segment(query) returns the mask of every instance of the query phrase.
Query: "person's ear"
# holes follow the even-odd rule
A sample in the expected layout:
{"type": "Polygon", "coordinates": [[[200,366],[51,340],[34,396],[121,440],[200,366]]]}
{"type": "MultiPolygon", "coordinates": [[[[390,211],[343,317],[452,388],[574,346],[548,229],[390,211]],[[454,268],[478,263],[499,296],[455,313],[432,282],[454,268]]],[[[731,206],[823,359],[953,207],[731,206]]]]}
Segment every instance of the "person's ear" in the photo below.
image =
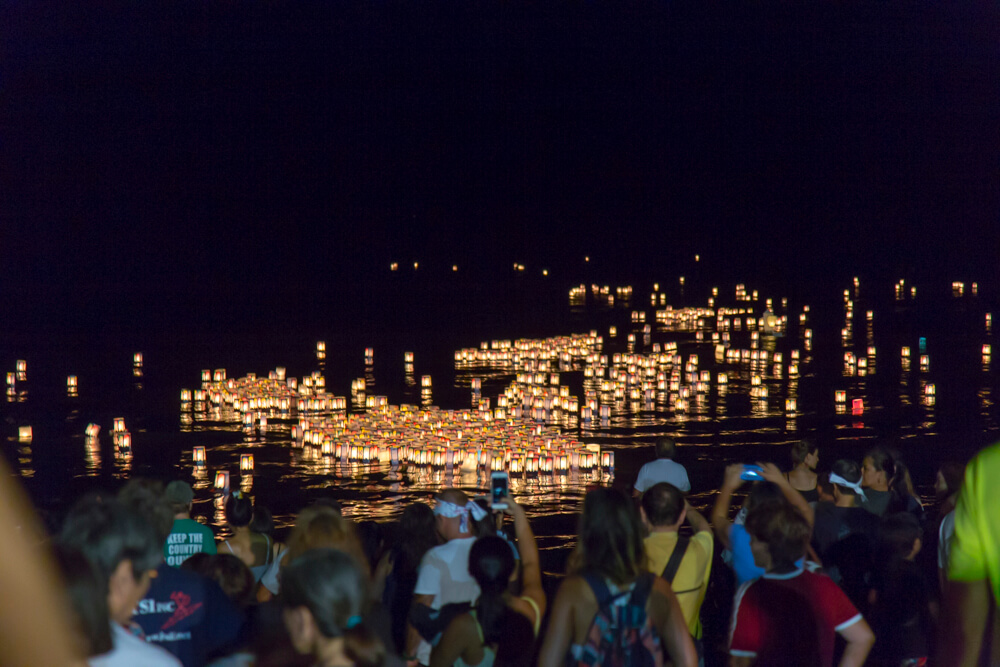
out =
{"type": "Polygon", "coordinates": [[[310,611],[304,606],[288,608],[284,611],[284,621],[290,637],[296,647],[303,646],[311,646],[315,637],[316,627],[315,622],[310,611]]]}
{"type": "Polygon", "coordinates": [[[680,513],[679,518],[677,525],[682,526],[686,518],[687,510],[687,505],[685,504],[680,513]]]}
{"type": "Polygon", "coordinates": [[[917,537],[914,541],[913,547],[909,557],[909,559],[913,559],[918,555],[922,548],[922,542],[921,538],[917,537]]]}

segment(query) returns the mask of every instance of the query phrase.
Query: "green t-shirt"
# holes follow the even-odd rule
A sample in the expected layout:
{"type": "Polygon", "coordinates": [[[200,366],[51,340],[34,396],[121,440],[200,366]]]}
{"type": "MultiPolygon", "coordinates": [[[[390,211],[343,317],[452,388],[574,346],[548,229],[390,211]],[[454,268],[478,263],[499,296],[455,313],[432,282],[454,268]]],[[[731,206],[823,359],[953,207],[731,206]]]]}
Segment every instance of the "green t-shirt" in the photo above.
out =
{"type": "Polygon", "coordinates": [[[214,535],[208,527],[192,519],[175,519],[172,530],[164,547],[164,554],[167,565],[180,566],[182,562],[195,553],[203,552],[213,554],[217,552],[214,535]]]}
{"type": "Polygon", "coordinates": [[[955,512],[955,526],[948,566],[948,577],[952,580],[966,582],[988,580],[996,601],[1000,604],[1000,514],[997,510],[1000,505],[1000,485],[996,484],[1000,476],[1000,442],[980,452],[967,467],[964,481],[955,512]]]}

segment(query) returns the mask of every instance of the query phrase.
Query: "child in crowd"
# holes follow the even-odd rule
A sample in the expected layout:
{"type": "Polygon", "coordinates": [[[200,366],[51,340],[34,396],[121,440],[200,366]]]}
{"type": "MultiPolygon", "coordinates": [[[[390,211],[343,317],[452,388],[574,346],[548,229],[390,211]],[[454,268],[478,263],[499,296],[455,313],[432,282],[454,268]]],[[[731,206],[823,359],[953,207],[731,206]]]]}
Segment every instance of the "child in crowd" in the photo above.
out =
{"type": "Polygon", "coordinates": [[[738,667],[756,665],[832,667],[836,634],[840,635],[847,643],[840,665],[844,667],[861,667],[875,639],[871,629],[844,593],[826,576],[806,571],[797,563],[804,555],[809,542],[810,526],[799,510],[787,504],[771,503],[756,508],[748,514],[746,525],[756,563],[766,571],[761,578],[745,583],[738,589],[733,608],[730,644],[731,666],[738,667]]]}
{"type": "Polygon", "coordinates": [[[925,664],[930,653],[928,637],[932,636],[932,606],[926,578],[914,561],[922,546],[920,522],[911,514],[904,512],[887,516],[881,524],[868,601],[871,607],[868,616],[878,640],[870,658],[870,664],[888,667],[920,667],[925,664]]]}

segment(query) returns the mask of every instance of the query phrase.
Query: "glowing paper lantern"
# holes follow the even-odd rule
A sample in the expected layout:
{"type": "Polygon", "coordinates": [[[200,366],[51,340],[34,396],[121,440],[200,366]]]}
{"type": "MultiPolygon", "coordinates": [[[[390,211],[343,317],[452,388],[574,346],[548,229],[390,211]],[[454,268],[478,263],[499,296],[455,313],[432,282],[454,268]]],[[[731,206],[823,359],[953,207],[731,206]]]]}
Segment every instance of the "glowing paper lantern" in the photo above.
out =
{"type": "Polygon", "coordinates": [[[224,493],[228,493],[230,488],[230,475],[228,471],[218,471],[215,478],[214,487],[217,491],[224,493]]]}
{"type": "Polygon", "coordinates": [[[195,446],[192,450],[192,459],[194,464],[199,465],[205,465],[206,461],[206,450],[205,446],[195,446]]]}
{"type": "Polygon", "coordinates": [[[240,470],[243,472],[252,472],[254,469],[254,458],[253,454],[241,454],[240,459],[240,470]]]}
{"type": "Polygon", "coordinates": [[[24,442],[31,442],[33,437],[33,431],[31,426],[21,426],[18,430],[18,437],[19,441],[24,442]]]}

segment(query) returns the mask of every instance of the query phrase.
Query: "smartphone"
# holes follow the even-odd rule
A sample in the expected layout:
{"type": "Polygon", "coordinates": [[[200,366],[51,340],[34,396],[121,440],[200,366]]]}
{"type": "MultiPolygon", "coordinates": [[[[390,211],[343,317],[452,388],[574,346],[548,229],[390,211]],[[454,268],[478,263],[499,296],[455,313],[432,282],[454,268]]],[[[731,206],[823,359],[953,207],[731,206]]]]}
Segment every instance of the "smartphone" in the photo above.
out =
{"type": "Polygon", "coordinates": [[[761,467],[753,464],[744,464],[743,471],[740,476],[742,480],[751,481],[759,481],[764,479],[761,467]]]}
{"type": "Polygon", "coordinates": [[[506,509],[507,505],[502,499],[508,496],[508,474],[505,472],[491,472],[491,502],[490,504],[492,509],[506,509]]]}

